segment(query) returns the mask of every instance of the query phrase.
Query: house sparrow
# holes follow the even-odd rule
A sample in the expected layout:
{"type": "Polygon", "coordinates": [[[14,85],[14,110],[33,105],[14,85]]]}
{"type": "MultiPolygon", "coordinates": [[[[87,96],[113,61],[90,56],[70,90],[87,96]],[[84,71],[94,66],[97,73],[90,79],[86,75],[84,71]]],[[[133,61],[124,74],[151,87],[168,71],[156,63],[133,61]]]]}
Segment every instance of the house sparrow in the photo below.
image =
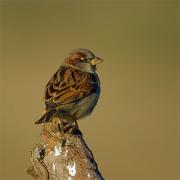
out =
{"type": "Polygon", "coordinates": [[[67,58],[65,58],[65,62],[52,77],[48,83],[45,88],[45,94],[44,98],[46,107],[46,112],[39,120],[34,123],[36,124],[40,124],[42,123],[51,122],[54,117],[57,117],[67,122],[76,122],[80,119],[90,115],[96,105],[99,98],[100,92],[100,82],[97,74],[96,73],[96,65],[104,60],[97,57],[90,51],[87,49],[78,48],[71,52],[67,58]]]}

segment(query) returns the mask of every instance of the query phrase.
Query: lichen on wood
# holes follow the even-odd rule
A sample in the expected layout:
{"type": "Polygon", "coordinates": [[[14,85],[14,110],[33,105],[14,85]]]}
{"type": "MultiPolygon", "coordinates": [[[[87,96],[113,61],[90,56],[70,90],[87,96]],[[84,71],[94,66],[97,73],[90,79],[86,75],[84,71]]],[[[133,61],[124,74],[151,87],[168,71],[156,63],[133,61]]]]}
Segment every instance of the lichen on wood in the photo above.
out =
{"type": "Polygon", "coordinates": [[[67,123],[65,127],[65,132],[63,137],[59,130],[59,123],[58,125],[59,119],[54,118],[52,122],[46,123],[42,125],[41,142],[36,144],[31,152],[31,161],[32,165],[28,168],[27,172],[35,179],[50,180],[104,180],[98,169],[98,168],[91,151],[86,144],[84,140],[81,132],[77,126],[67,123]]]}

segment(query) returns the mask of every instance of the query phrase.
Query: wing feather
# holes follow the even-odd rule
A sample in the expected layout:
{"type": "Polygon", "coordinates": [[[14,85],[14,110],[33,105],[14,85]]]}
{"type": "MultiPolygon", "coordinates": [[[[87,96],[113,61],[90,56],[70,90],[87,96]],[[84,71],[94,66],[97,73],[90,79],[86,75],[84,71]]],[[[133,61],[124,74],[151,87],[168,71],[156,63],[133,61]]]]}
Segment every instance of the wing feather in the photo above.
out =
{"type": "Polygon", "coordinates": [[[47,109],[51,108],[50,109],[63,104],[67,104],[81,99],[90,95],[95,92],[97,87],[98,83],[97,79],[94,74],[84,72],[71,67],[65,66],[61,66],[59,70],[55,73],[48,83],[45,88],[45,101],[47,109]]]}

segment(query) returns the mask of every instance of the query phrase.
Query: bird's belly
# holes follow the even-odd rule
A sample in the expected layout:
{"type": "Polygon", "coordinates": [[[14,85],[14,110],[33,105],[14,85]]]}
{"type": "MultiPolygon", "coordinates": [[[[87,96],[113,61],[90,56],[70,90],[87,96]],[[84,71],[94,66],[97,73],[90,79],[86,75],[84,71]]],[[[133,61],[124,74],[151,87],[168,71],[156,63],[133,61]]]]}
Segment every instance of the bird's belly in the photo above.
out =
{"type": "Polygon", "coordinates": [[[64,108],[63,107],[60,111],[60,115],[66,120],[68,120],[72,121],[80,119],[86,117],[88,115],[90,115],[96,105],[99,98],[99,93],[93,93],[93,94],[85,98],[84,98],[78,102],[74,103],[68,106],[70,107],[66,109],[64,108]]]}
{"type": "Polygon", "coordinates": [[[80,119],[90,114],[91,114],[91,113],[96,105],[99,97],[99,95],[95,93],[91,95],[82,100],[77,104],[74,107],[71,112],[72,116],[76,119],[80,119]]]}

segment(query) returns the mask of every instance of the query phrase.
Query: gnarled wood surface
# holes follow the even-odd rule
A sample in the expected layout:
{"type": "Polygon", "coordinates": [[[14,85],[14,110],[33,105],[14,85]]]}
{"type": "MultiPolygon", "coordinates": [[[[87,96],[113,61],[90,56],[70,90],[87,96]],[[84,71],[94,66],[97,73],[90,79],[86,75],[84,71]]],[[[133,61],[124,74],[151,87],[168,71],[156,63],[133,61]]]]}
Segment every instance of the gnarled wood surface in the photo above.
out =
{"type": "Polygon", "coordinates": [[[41,135],[41,142],[35,145],[31,153],[31,161],[32,165],[27,171],[34,179],[51,180],[102,180],[104,179],[101,175],[98,169],[97,165],[95,161],[92,153],[84,141],[83,136],[80,130],[75,125],[73,126],[66,123],[64,137],[62,137],[62,133],[60,133],[58,124],[60,119],[54,119],[53,122],[47,123],[43,125],[43,129],[41,135]]]}

